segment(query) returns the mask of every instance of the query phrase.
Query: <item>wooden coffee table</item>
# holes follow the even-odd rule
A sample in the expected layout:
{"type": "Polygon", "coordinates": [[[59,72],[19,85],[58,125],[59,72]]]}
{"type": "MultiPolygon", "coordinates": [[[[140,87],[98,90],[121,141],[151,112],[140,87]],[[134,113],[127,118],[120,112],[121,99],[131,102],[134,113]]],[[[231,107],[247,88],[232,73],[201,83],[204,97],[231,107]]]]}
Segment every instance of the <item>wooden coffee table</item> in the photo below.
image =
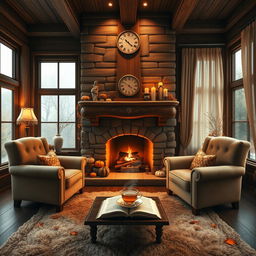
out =
{"type": "Polygon", "coordinates": [[[89,225],[90,227],[91,242],[96,244],[97,236],[97,226],[100,225],[153,225],[155,226],[156,236],[156,241],[157,243],[161,243],[161,239],[163,230],[162,229],[164,225],[169,225],[169,221],[167,217],[161,202],[158,197],[149,197],[151,198],[156,202],[159,212],[161,216],[161,219],[153,219],[139,218],[139,219],[127,217],[128,218],[102,219],[96,219],[97,214],[103,201],[104,200],[109,197],[96,197],[90,210],[85,220],[84,225],[89,225]]]}

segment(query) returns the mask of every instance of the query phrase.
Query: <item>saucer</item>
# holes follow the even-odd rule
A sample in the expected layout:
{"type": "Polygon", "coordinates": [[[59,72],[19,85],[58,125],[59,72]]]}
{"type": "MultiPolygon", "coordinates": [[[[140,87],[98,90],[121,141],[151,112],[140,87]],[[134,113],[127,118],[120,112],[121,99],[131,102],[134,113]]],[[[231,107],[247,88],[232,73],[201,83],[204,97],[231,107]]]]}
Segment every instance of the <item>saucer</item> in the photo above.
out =
{"type": "Polygon", "coordinates": [[[133,208],[137,207],[143,203],[142,199],[141,198],[137,199],[134,203],[130,204],[129,204],[125,202],[124,201],[121,196],[116,202],[119,206],[127,208],[133,208]]]}

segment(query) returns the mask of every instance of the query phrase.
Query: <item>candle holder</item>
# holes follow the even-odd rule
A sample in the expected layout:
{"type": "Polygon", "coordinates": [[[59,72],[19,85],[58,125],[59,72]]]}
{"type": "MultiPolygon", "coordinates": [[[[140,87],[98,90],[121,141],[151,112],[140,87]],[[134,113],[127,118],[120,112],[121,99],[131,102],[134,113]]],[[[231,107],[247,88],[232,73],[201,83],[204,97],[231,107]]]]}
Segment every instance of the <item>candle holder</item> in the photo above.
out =
{"type": "Polygon", "coordinates": [[[145,101],[149,101],[151,98],[150,94],[148,93],[144,93],[144,99],[145,101]]]}

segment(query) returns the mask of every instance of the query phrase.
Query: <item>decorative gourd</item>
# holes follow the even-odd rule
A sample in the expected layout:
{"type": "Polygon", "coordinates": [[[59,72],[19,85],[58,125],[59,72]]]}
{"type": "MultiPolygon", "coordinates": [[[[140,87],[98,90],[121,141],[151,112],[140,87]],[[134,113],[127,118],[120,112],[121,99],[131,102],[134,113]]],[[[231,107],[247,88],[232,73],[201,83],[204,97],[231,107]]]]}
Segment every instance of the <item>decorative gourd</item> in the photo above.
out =
{"type": "Polygon", "coordinates": [[[90,96],[83,96],[82,95],[81,100],[90,100],[90,96]]]}
{"type": "Polygon", "coordinates": [[[108,95],[104,93],[103,93],[99,95],[99,98],[102,99],[107,99],[108,97],[108,95]]]}
{"type": "Polygon", "coordinates": [[[166,172],[163,170],[159,170],[155,172],[155,176],[160,177],[165,177],[166,176],[166,172]]]}
{"type": "Polygon", "coordinates": [[[94,166],[97,167],[104,167],[104,165],[105,165],[103,161],[99,160],[95,161],[95,162],[94,166]]]}
{"type": "Polygon", "coordinates": [[[96,177],[97,175],[97,173],[96,172],[92,172],[88,175],[90,175],[90,177],[96,177]]]}
{"type": "Polygon", "coordinates": [[[98,169],[98,175],[101,177],[107,177],[109,175],[110,171],[108,167],[105,166],[98,169]]]}

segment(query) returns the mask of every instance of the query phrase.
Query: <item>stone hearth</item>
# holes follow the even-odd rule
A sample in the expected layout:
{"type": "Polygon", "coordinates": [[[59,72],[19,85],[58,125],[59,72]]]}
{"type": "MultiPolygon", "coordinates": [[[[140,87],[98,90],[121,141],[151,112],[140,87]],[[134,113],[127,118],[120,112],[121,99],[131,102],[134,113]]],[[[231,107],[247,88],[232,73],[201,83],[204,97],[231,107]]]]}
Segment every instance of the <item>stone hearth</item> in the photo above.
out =
{"type": "Polygon", "coordinates": [[[175,106],[179,103],[176,101],[160,101],[152,102],[138,101],[134,102],[130,101],[100,102],[80,101],[79,104],[81,108],[82,125],[81,138],[81,154],[87,157],[93,157],[98,160],[107,161],[107,154],[111,154],[111,152],[107,152],[107,142],[116,137],[126,135],[130,135],[142,137],[147,139],[153,143],[153,162],[150,170],[153,172],[162,166],[162,159],[166,156],[174,156],[176,147],[175,132],[176,120],[175,116],[176,112],[175,106]]]}

